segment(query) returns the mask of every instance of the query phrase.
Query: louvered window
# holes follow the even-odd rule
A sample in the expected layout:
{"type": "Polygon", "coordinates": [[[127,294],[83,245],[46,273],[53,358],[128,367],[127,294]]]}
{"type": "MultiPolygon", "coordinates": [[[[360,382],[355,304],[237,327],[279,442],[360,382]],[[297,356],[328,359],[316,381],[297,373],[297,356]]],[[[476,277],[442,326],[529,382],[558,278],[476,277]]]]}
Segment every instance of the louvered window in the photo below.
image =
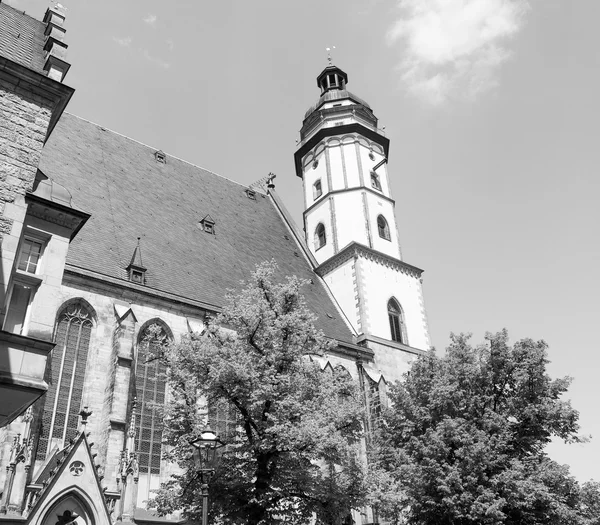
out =
{"type": "Polygon", "coordinates": [[[314,240],[315,244],[315,249],[318,249],[326,245],[326,233],[324,225],[321,223],[319,223],[315,231],[315,236],[314,240]]]}
{"type": "Polygon", "coordinates": [[[93,325],[90,312],[81,304],[75,304],[66,308],[59,318],[56,333],[56,345],[53,350],[47,375],[49,388],[42,401],[44,405],[37,454],[37,459],[43,459],[51,449],[53,444],[66,445],[68,441],[76,436],[84,383],[91,333],[93,325]]]}
{"type": "Polygon", "coordinates": [[[165,379],[166,367],[159,357],[163,347],[168,342],[168,337],[164,328],[158,324],[150,324],[140,335],[135,371],[136,377],[136,393],[138,401],[138,412],[136,435],[140,473],[158,474],[160,470],[162,433],[162,417],[159,410],[165,403],[165,379]]]}
{"type": "Polygon", "coordinates": [[[385,218],[381,215],[380,214],[377,218],[378,233],[380,237],[387,240],[391,240],[390,232],[388,224],[385,218]]]}

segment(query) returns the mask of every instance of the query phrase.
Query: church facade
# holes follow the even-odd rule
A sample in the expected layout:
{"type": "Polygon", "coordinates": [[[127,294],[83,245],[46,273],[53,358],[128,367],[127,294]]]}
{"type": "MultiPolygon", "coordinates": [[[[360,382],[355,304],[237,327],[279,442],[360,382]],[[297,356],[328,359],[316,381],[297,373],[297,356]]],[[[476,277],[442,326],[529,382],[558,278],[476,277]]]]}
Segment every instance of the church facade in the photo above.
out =
{"type": "MultiPolygon", "coordinates": [[[[0,231],[2,235],[0,305],[0,523],[112,523],[116,521],[154,522],[159,519],[144,509],[154,490],[176,470],[162,459],[162,422],[154,407],[170,400],[160,362],[146,359],[154,346],[203,330],[206,319],[220,311],[227,289],[236,288],[261,261],[276,259],[281,277],[294,274],[309,282],[303,291],[320,329],[336,343],[332,353],[319,359],[322,367],[344,366],[365,392],[365,424],[369,429],[372,407],[385,396],[385,383],[399,379],[415,358],[430,348],[422,290],[422,270],[402,260],[387,164],[389,144],[368,104],[347,90],[348,76],[330,63],[317,78],[320,98],[305,114],[295,158],[296,175],[302,179],[304,206],[301,230],[295,225],[277,194],[272,176],[264,186],[246,187],[64,111],[74,90],[63,83],[67,71],[64,14],[59,7],[49,8],[41,22],[0,2],[0,231]]],[[[358,524],[374,522],[369,509],[353,517],[358,524]]]]}

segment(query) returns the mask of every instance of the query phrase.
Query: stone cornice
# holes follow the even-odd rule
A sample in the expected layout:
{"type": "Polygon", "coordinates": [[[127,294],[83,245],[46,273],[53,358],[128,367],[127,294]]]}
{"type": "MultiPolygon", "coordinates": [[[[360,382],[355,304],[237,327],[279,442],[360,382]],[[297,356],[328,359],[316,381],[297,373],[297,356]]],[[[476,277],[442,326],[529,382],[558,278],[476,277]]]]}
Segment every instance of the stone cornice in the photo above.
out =
{"type": "Polygon", "coordinates": [[[0,57],[0,74],[4,74],[12,76],[16,78],[18,85],[22,82],[30,89],[34,92],[52,101],[54,104],[47,132],[46,131],[45,141],[47,140],[71,98],[75,90],[68,86],[19,64],[5,57],[0,57]]]}
{"type": "Polygon", "coordinates": [[[185,298],[177,295],[113,277],[75,266],[67,263],[65,267],[64,280],[65,284],[77,287],[94,288],[99,293],[104,293],[129,302],[154,303],[159,308],[172,308],[174,304],[180,305],[182,312],[191,315],[198,314],[198,309],[218,314],[221,310],[221,306],[185,298]]]}
{"type": "Polygon", "coordinates": [[[397,349],[399,350],[417,355],[427,355],[428,351],[416,348],[397,342],[385,339],[369,334],[363,334],[357,338],[357,343],[366,343],[367,345],[371,342],[397,349]]]}
{"type": "Polygon", "coordinates": [[[320,276],[324,276],[348,260],[354,257],[361,257],[366,258],[387,266],[394,268],[415,278],[420,278],[424,270],[404,262],[396,258],[375,250],[356,242],[352,242],[332,257],[318,266],[315,270],[320,276]]]}
{"type": "Polygon", "coordinates": [[[330,352],[339,354],[357,361],[373,361],[374,357],[374,352],[370,349],[368,347],[352,343],[342,342],[344,341],[336,341],[337,347],[330,352]]]}
{"type": "Polygon", "coordinates": [[[89,218],[90,214],[74,208],[60,204],[36,195],[30,192],[26,192],[26,202],[29,204],[27,213],[33,216],[52,223],[57,224],[68,229],[72,232],[70,237],[71,241],[89,218]]]}
{"type": "Polygon", "coordinates": [[[345,188],[337,190],[328,191],[322,195],[302,213],[304,216],[314,208],[326,201],[325,197],[337,194],[344,193],[360,191],[366,191],[378,197],[391,203],[394,205],[395,201],[391,198],[385,195],[381,192],[368,187],[369,186],[358,186],[350,188],[345,188]]]}
{"type": "Polygon", "coordinates": [[[354,123],[322,128],[301,144],[300,148],[294,153],[296,175],[301,178],[303,177],[302,166],[302,158],[317,144],[324,138],[331,136],[341,135],[355,132],[381,145],[384,151],[384,156],[389,159],[389,139],[366,126],[355,121],[354,123]]]}

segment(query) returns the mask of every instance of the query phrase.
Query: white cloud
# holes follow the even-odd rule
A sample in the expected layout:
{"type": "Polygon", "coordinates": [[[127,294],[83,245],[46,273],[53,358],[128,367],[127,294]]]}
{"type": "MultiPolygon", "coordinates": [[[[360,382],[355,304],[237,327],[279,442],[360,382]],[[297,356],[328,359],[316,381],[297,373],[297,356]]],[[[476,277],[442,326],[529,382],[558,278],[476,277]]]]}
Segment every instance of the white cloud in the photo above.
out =
{"type": "Polygon", "coordinates": [[[145,58],[150,62],[155,65],[164,69],[168,69],[170,66],[170,64],[161,59],[150,54],[148,50],[144,48],[143,53],[145,58]]]}
{"type": "Polygon", "coordinates": [[[521,29],[528,6],[527,0],[397,0],[400,14],[390,29],[387,36],[389,45],[402,44],[402,60],[399,67],[403,81],[409,91],[433,104],[438,105],[455,96],[474,97],[496,85],[496,70],[510,55],[506,41],[521,29]]]}
{"type": "Polygon", "coordinates": [[[146,17],[143,18],[143,21],[147,24],[151,26],[153,26],[156,24],[157,20],[157,16],[154,14],[149,13],[146,17]]]}
{"type": "Polygon", "coordinates": [[[124,38],[117,37],[113,37],[113,41],[117,43],[119,45],[123,47],[129,47],[133,41],[132,37],[128,36],[129,37],[122,37],[124,38]]]}
{"type": "Polygon", "coordinates": [[[175,47],[173,40],[169,39],[167,39],[166,42],[167,48],[170,50],[168,51],[173,51],[175,47]]]}

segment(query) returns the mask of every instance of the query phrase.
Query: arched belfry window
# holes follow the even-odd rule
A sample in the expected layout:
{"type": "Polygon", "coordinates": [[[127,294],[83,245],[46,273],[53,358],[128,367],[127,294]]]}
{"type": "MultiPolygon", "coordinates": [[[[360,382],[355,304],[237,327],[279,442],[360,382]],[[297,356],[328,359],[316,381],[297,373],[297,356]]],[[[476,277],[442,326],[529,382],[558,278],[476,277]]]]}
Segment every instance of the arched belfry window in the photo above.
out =
{"type": "Polygon", "coordinates": [[[323,247],[326,243],[326,233],[324,225],[321,223],[319,223],[315,230],[315,240],[314,238],[315,245],[315,249],[318,249],[323,247]]]}
{"type": "Polygon", "coordinates": [[[55,444],[62,447],[77,435],[79,414],[81,408],[86,368],[90,345],[91,336],[95,315],[90,305],[81,299],[70,302],[60,310],[57,320],[55,335],[56,344],[52,352],[46,374],[46,380],[49,386],[48,390],[42,399],[43,407],[36,458],[42,460],[55,444]]]}
{"type": "Polygon", "coordinates": [[[388,302],[388,315],[390,327],[391,337],[392,340],[400,343],[407,344],[407,338],[403,312],[401,306],[395,298],[391,298],[388,302]]]}
{"type": "Polygon", "coordinates": [[[383,216],[384,215],[379,215],[377,218],[377,222],[379,237],[380,237],[387,240],[391,240],[390,231],[389,226],[386,220],[383,216]]]}
{"type": "Polygon", "coordinates": [[[162,418],[159,407],[165,404],[166,372],[166,366],[160,357],[165,346],[172,338],[170,330],[162,321],[157,319],[148,322],[140,329],[135,368],[135,392],[138,402],[136,425],[136,439],[140,474],[158,474],[160,470],[162,433],[162,418]]]}
{"type": "Polygon", "coordinates": [[[315,200],[319,198],[322,194],[322,184],[320,179],[318,179],[313,185],[313,200],[315,200]]]}

